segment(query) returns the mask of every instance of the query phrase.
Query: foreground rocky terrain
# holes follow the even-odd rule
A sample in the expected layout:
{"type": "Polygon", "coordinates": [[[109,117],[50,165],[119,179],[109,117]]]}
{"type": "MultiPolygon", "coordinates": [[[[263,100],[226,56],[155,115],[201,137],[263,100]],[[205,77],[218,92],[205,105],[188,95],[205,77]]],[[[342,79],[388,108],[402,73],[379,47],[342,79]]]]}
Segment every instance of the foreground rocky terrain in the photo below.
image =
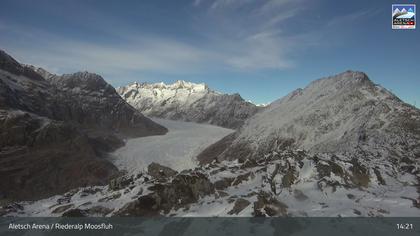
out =
{"type": "Polygon", "coordinates": [[[0,198],[2,202],[43,198],[81,186],[105,184],[110,177],[118,173],[117,168],[111,163],[103,158],[106,153],[124,145],[123,138],[163,134],[167,132],[165,128],[151,121],[122,100],[113,87],[108,84],[98,75],[86,72],[82,72],[60,76],[50,74],[44,71],[40,73],[32,67],[22,65],[4,52],[0,50],[0,198]]]}
{"type": "Polygon", "coordinates": [[[199,84],[183,81],[177,81],[176,83],[167,85],[163,83],[150,84],[148,83],[135,83],[117,89],[118,93],[130,104],[146,115],[152,117],[212,124],[227,128],[235,129],[241,126],[245,120],[252,116],[263,108],[246,101],[238,94],[222,94],[214,91],[204,84],[199,84]]]}
{"type": "Polygon", "coordinates": [[[114,179],[106,186],[80,188],[61,195],[39,201],[14,203],[2,208],[2,214],[10,216],[154,216],[162,215],[169,216],[335,216],[418,216],[420,212],[418,179],[413,175],[404,172],[394,176],[378,174],[385,169],[372,170],[350,157],[329,155],[311,155],[303,151],[285,151],[281,153],[272,153],[257,161],[252,159],[242,163],[234,161],[215,162],[192,169],[179,172],[155,163],[150,164],[147,171],[114,179]]]}

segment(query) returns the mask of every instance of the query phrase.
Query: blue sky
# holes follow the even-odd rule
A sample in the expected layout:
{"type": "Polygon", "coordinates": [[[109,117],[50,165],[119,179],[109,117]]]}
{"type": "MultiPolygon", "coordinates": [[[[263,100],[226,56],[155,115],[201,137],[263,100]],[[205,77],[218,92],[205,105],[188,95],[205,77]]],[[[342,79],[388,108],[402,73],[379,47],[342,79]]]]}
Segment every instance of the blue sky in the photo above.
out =
{"type": "MultiPolygon", "coordinates": [[[[180,79],[196,82],[204,82],[216,90],[229,93],[239,92],[245,99],[258,103],[267,103],[279,98],[297,88],[306,86],[312,80],[331,75],[350,69],[366,72],[374,82],[381,84],[409,103],[420,107],[420,68],[419,64],[420,40],[419,30],[391,30],[391,14],[393,1],[383,0],[364,1],[360,0],[345,1],[327,0],[241,0],[113,1],[15,0],[2,0],[0,10],[0,47],[23,63],[38,65],[58,74],[86,70],[100,74],[112,85],[119,86],[135,81],[164,82],[170,83],[180,79]]],[[[397,3],[415,3],[415,1],[401,1],[397,3]]]]}

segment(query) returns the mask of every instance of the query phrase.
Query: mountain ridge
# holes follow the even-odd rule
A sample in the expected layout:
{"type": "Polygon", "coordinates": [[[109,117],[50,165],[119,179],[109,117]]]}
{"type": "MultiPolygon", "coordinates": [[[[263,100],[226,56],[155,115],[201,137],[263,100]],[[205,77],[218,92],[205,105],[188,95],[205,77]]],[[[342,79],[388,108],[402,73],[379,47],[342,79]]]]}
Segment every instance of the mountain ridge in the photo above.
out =
{"type": "Polygon", "coordinates": [[[135,82],[126,86],[117,89],[118,93],[130,104],[146,115],[153,117],[213,124],[227,128],[235,129],[241,126],[245,120],[261,110],[262,108],[244,100],[239,94],[223,94],[210,89],[205,83],[197,84],[179,80],[173,84],[155,83],[141,83],[135,82]]]}
{"type": "Polygon", "coordinates": [[[155,123],[130,106],[118,95],[113,87],[105,82],[103,78],[95,74],[84,72],[59,76],[48,73],[44,70],[39,73],[28,66],[21,65],[4,51],[0,51],[0,189],[0,197],[8,199],[37,199],[66,191],[75,187],[96,184],[106,184],[109,178],[118,173],[117,167],[103,158],[107,153],[123,145],[123,138],[165,134],[167,129],[155,123]]]}
{"type": "MultiPolygon", "coordinates": [[[[373,83],[364,73],[349,71],[343,73],[311,82],[307,87],[293,91],[284,97],[273,102],[263,111],[246,121],[243,127],[233,135],[236,137],[232,144],[238,149],[248,147],[251,151],[242,159],[255,158],[263,153],[282,145],[303,149],[313,152],[348,152],[360,147],[363,151],[380,152],[385,146],[388,152],[397,147],[395,151],[402,157],[404,150],[404,145],[391,145],[389,140],[397,140],[408,139],[409,147],[414,149],[412,156],[420,154],[420,146],[415,144],[420,134],[420,110],[408,104],[403,103],[400,99],[382,87],[373,83]],[[408,129],[403,132],[398,132],[397,127],[402,125],[413,126],[413,130],[408,129]],[[375,146],[375,141],[380,141],[382,146],[375,146]],[[388,142],[383,134],[387,134],[388,142]],[[406,132],[410,137],[405,137],[406,132]]],[[[234,153],[242,153],[234,148],[227,148],[220,158],[227,158],[234,153]]]]}

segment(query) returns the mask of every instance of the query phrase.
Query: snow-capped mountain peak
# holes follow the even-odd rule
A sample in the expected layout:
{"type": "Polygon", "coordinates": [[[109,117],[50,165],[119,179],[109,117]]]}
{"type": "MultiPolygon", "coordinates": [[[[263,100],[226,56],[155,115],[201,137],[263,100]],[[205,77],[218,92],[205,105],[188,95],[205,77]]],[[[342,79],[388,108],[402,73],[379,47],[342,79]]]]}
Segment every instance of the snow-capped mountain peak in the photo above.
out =
{"type": "Polygon", "coordinates": [[[189,89],[193,91],[194,92],[209,92],[209,89],[207,85],[203,83],[198,84],[181,80],[179,80],[174,83],[175,84],[169,85],[170,88],[177,89],[189,89]]]}
{"type": "Polygon", "coordinates": [[[207,85],[203,83],[196,83],[188,82],[183,80],[179,80],[172,84],[165,84],[164,82],[154,83],[148,83],[144,82],[144,83],[135,82],[131,84],[124,87],[118,88],[121,89],[146,89],[161,90],[162,92],[166,90],[180,90],[182,89],[191,91],[191,93],[205,93],[214,92],[209,89],[208,85],[207,85]]]}
{"type": "Polygon", "coordinates": [[[187,105],[193,103],[207,94],[215,93],[209,89],[207,85],[203,84],[198,84],[179,80],[172,84],[166,84],[162,82],[158,83],[141,83],[135,82],[127,86],[118,88],[117,90],[121,96],[125,99],[132,105],[136,108],[140,106],[141,101],[144,97],[149,102],[154,101],[146,106],[152,109],[152,108],[159,107],[167,101],[171,99],[171,103],[177,103],[181,105],[187,105]],[[153,103],[153,106],[150,105],[153,103]]]}
{"type": "Polygon", "coordinates": [[[232,146],[221,156],[228,158],[256,158],[277,148],[286,146],[303,149],[313,153],[338,153],[343,152],[355,154],[360,151],[373,156],[378,155],[385,158],[391,156],[415,156],[420,150],[418,143],[420,136],[420,111],[402,101],[386,89],[374,83],[362,72],[347,71],[337,75],[317,80],[311,83],[303,89],[299,89],[272,103],[263,111],[250,118],[237,134],[232,146]],[[245,150],[253,150],[248,152],[242,151],[243,156],[233,155],[238,149],[245,150]]]}
{"type": "Polygon", "coordinates": [[[253,104],[244,100],[237,94],[228,95],[220,93],[210,89],[205,83],[195,83],[179,80],[172,84],[158,83],[140,83],[136,82],[126,86],[117,89],[118,93],[130,104],[137,109],[148,116],[168,119],[210,123],[229,128],[238,128],[243,122],[243,121],[257,112],[259,108],[253,104]]]}

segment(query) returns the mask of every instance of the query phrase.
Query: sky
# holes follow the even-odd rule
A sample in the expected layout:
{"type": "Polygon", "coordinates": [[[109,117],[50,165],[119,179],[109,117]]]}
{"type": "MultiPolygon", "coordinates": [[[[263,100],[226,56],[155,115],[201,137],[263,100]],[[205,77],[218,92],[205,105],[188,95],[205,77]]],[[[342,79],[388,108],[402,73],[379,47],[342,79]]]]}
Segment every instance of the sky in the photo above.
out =
{"type": "MultiPolygon", "coordinates": [[[[420,30],[391,30],[392,5],[396,1],[380,0],[356,0],[348,1],[326,0],[154,0],[131,1],[89,0],[49,0],[1,0],[0,13],[0,47],[20,62],[41,67],[58,74],[87,70],[101,75],[116,88],[132,82],[162,82],[169,83],[182,80],[208,84],[212,89],[226,93],[240,93],[243,98],[258,103],[269,103],[298,88],[303,88],[313,80],[332,75],[351,69],[366,72],[371,80],[387,88],[408,103],[420,107],[420,67],[419,63],[420,41],[420,30]]],[[[401,0],[396,3],[415,3],[415,1],[401,0]]]]}

